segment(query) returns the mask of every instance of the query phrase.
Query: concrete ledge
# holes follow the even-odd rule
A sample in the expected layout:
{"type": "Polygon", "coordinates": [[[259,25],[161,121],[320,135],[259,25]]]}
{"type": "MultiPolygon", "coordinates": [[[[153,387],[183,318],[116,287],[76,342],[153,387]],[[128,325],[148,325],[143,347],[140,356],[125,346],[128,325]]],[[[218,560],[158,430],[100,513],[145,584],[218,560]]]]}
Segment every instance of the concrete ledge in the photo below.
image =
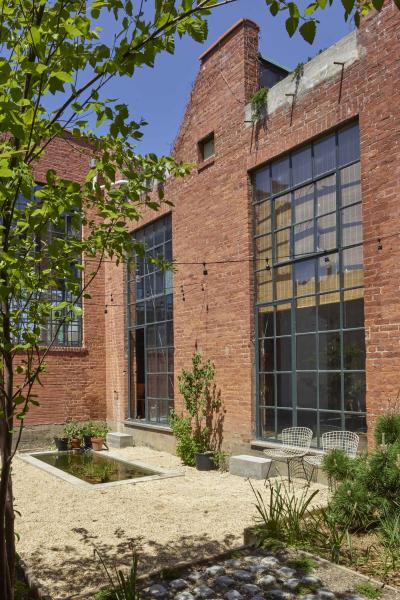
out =
{"type": "Polygon", "coordinates": [[[129,447],[134,445],[133,440],[133,436],[129,434],[125,433],[117,432],[111,432],[107,434],[107,445],[112,448],[120,448],[129,447]]]}
{"type": "Polygon", "coordinates": [[[229,468],[230,474],[248,478],[259,479],[264,479],[267,477],[271,464],[271,459],[248,455],[239,455],[230,457],[229,468]]]}

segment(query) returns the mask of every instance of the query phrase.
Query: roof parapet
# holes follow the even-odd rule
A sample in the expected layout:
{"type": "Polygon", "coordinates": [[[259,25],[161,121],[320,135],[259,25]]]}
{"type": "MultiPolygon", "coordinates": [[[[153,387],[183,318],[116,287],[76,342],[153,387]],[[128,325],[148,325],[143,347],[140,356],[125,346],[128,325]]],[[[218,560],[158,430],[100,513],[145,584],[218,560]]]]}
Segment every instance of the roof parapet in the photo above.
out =
{"type": "Polygon", "coordinates": [[[247,18],[242,18],[234,24],[226,31],[207,49],[197,58],[202,62],[207,56],[207,55],[217,48],[226,37],[230,35],[233,31],[241,26],[246,24],[252,27],[258,31],[261,30],[257,23],[247,18]]]}

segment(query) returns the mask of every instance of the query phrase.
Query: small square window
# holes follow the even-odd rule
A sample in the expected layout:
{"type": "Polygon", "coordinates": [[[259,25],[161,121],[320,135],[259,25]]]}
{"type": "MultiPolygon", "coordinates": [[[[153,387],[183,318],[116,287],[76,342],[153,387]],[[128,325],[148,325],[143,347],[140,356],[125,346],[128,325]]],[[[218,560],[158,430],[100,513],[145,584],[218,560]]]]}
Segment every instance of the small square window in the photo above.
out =
{"type": "Polygon", "coordinates": [[[208,136],[199,142],[200,160],[204,161],[214,156],[215,152],[214,133],[208,136]]]}

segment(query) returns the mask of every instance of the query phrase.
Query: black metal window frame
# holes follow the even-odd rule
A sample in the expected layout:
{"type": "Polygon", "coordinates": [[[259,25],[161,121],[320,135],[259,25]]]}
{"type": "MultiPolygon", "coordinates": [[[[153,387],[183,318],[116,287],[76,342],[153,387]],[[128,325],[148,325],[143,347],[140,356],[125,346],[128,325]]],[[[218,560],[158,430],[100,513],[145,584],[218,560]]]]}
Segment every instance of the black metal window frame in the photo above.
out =
{"type": "Polygon", "coordinates": [[[256,433],[258,438],[279,440],[280,429],[277,417],[285,411],[291,412],[292,418],[287,425],[303,425],[311,415],[305,416],[307,412],[315,414],[314,444],[319,445],[321,430],[321,417],[331,417],[336,429],[350,429],[355,422],[360,421],[360,430],[365,430],[365,350],[362,368],[352,369],[345,368],[344,336],[361,333],[365,341],[363,314],[362,326],[344,327],[345,296],[350,294],[363,296],[363,285],[344,286],[346,254],[361,252],[361,260],[358,271],[363,269],[362,250],[361,197],[356,201],[342,206],[342,191],[345,187],[340,185],[340,176],[346,169],[359,168],[359,155],[352,160],[342,162],[339,158],[339,136],[352,128],[357,128],[357,145],[358,141],[358,124],[354,122],[293,151],[252,172],[253,194],[254,226],[255,312],[256,354],[256,433]],[[266,190],[264,198],[258,199],[255,181],[257,175],[267,168],[271,184],[273,166],[288,160],[290,179],[286,188],[278,191],[266,190]],[[338,334],[340,346],[340,369],[320,369],[319,340],[321,334],[338,334]],[[329,375],[340,373],[340,410],[320,408],[320,373],[329,375]],[[321,298],[330,294],[339,294],[339,327],[319,330],[318,326],[321,298]],[[346,376],[353,374],[364,379],[364,409],[353,411],[346,409],[344,384],[346,376]],[[297,401],[297,376],[303,373],[316,373],[316,406],[312,408],[299,407],[297,401]],[[296,340],[302,336],[314,335],[316,343],[316,369],[297,369],[296,340]],[[335,141],[335,166],[316,175],[314,167],[314,152],[315,146],[333,136],[335,141]],[[278,236],[286,227],[279,227],[276,215],[276,205],[290,194],[290,222],[288,226],[288,256],[283,256],[278,251],[278,236]],[[302,332],[296,330],[296,309],[299,300],[315,299],[315,329],[302,332]],[[328,178],[335,178],[335,208],[318,214],[317,185],[328,178]],[[303,190],[308,186],[312,187],[312,216],[302,220],[296,220],[294,196],[297,191],[303,190]],[[296,184],[293,180],[293,156],[299,155],[306,150],[310,150],[311,170],[309,177],[296,184]],[[270,203],[271,243],[264,247],[257,242],[268,235],[268,231],[263,231],[257,236],[257,211],[261,205],[270,203]],[[334,242],[326,248],[319,247],[318,219],[333,216],[336,234],[334,242]],[[314,292],[302,294],[297,294],[296,268],[313,265],[314,292]],[[303,226],[312,222],[313,249],[297,253],[295,230],[298,225],[303,226]],[[321,291],[319,284],[319,272],[333,261],[339,283],[335,289],[321,291]],[[347,242],[352,241],[350,229],[344,221],[343,215],[354,209],[360,220],[358,233],[361,237],[352,243],[343,243],[343,233],[350,234],[347,242]],[[278,335],[276,317],[279,307],[290,306],[290,328],[288,335],[278,335]],[[290,402],[278,404],[278,379],[287,372],[291,377],[290,402]],[[276,341],[287,341],[287,353],[290,357],[290,368],[286,371],[281,366],[278,371],[276,341]],[[273,403],[263,401],[260,387],[261,375],[273,376],[273,403]],[[261,341],[264,346],[266,341],[272,342],[273,366],[267,371],[261,370],[261,341]],[[277,297],[277,284],[281,285],[279,274],[286,269],[291,271],[289,284],[290,293],[282,298],[277,297]],[[259,322],[260,309],[272,313],[272,329],[266,336],[260,331],[259,322]],[[265,435],[262,426],[262,413],[266,419],[267,411],[274,420],[274,435],[265,435]],[[260,285],[270,286],[271,300],[258,302],[258,290],[260,285]]]}
{"type": "Polygon", "coordinates": [[[174,404],[174,350],[173,327],[173,293],[172,270],[165,270],[157,265],[146,260],[147,256],[155,259],[160,258],[172,263],[172,215],[169,213],[136,230],[133,234],[138,242],[143,242],[145,246],[145,257],[136,256],[133,267],[127,269],[127,319],[128,341],[128,418],[142,423],[168,426],[168,415],[174,404]],[[134,347],[134,337],[138,329],[144,329],[145,408],[145,418],[138,418],[137,411],[133,360],[135,351],[134,347]],[[161,351],[165,358],[166,370],[152,369],[148,356],[149,352],[161,351]],[[166,378],[167,394],[163,395],[149,393],[152,388],[152,381],[157,379],[166,378]],[[147,234],[151,229],[153,233],[150,239],[147,234]],[[161,404],[168,409],[161,411],[161,404]]]}
{"type": "MultiPolygon", "coordinates": [[[[60,324],[60,320],[52,313],[47,317],[47,323],[42,329],[42,334],[40,343],[44,345],[51,343],[55,339],[53,346],[58,347],[82,347],[83,343],[83,315],[79,316],[72,311],[62,308],[60,316],[66,317],[66,320],[60,324]]],[[[59,287],[50,289],[45,292],[46,299],[50,302],[56,304],[66,301],[71,302],[74,298],[73,294],[65,288],[65,280],[59,279],[59,287]]],[[[49,238],[55,235],[65,238],[73,231],[72,217],[71,213],[66,213],[62,215],[64,226],[62,230],[51,226],[47,229],[49,238]]],[[[15,205],[17,209],[23,210],[31,199],[38,201],[35,192],[43,186],[41,184],[37,184],[32,191],[32,195],[29,200],[20,194],[15,205]]],[[[21,326],[24,328],[30,328],[27,318],[21,317],[21,326]]],[[[82,299],[76,300],[76,306],[82,309],[82,299]]]]}

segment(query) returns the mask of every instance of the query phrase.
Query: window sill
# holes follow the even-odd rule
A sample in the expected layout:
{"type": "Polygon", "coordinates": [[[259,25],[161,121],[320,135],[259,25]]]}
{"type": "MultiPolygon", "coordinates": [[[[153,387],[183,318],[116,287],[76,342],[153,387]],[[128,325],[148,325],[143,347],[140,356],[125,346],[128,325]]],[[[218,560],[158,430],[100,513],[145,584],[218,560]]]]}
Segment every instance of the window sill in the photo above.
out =
{"type": "MultiPolygon", "coordinates": [[[[88,348],[84,346],[53,346],[47,351],[47,355],[63,353],[81,354],[85,354],[85,355],[89,354],[88,348]]],[[[39,352],[43,350],[43,352],[47,350],[47,346],[39,346],[39,352]]],[[[19,350],[17,354],[23,354],[26,352],[23,350],[19,350]]]]}
{"type": "MultiPolygon", "coordinates": [[[[262,450],[270,448],[281,448],[282,444],[278,442],[262,440],[254,439],[250,441],[251,449],[258,450],[262,450]]],[[[321,455],[323,454],[323,450],[311,447],[310,448],[308,454],[321,455]]]]}
{"type": "Polygon", "coordinates": [[[145,429],[162,433],[168,434],[172,434],[172,429],[168,425],[156,424],[141,421],[133,419],[127,419],[122,423],[127,427],[145,429]]]}
{"type": "Polygon", "coordinates": [[[198,164],[197,169],[198,173],[199,173],[213,165],[215,161],[215,156],[213,156],[203,161],[198,164]]]}

